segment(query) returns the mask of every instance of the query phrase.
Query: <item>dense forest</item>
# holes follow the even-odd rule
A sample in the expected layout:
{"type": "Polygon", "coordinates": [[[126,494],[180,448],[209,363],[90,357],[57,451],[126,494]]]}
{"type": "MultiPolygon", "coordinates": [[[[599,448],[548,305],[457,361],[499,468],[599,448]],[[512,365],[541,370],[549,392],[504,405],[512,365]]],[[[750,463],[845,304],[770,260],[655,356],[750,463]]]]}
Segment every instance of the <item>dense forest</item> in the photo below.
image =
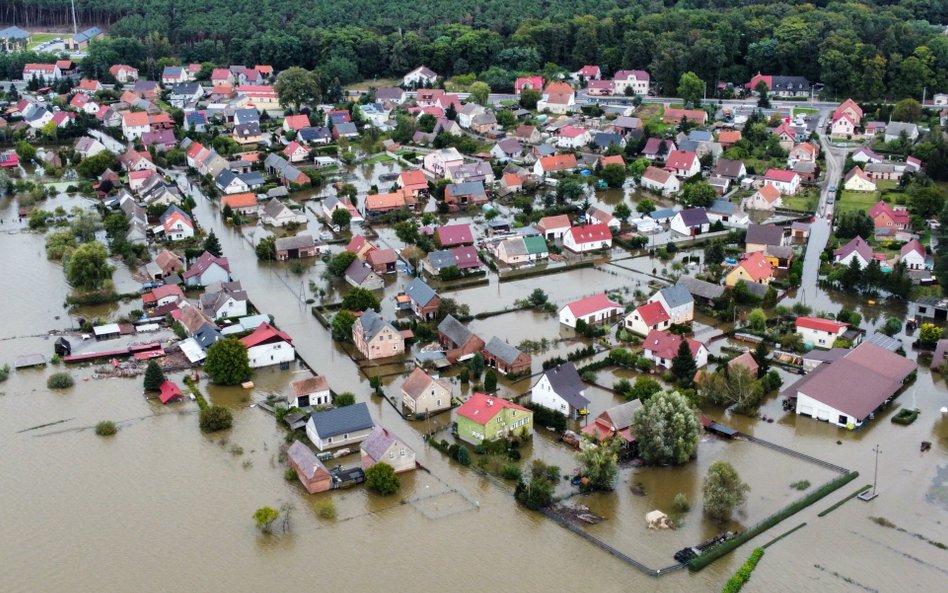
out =
{"type": "MultiPolygon", "coordinates": [[[[503,0],[349,0],[342,2],[299,0],[76,0],[77,15],[82,24],[108,27],[110,36],[129,39],[101,43],[89,59],[98,72],[115,58],[142,67],[172,56],[186,62],[268,63],[279,69],[292,65],[319,69],[324,80],[350,81],[400,75],[422,63],[443,74],[475,74],[496,90],[507,90],[518,73],[597,63],[610,73],[618,69],[647,69],[661,89],[674,90],[681,72],[694,71],[705,81],[745,82],[755,72],[801,75],[824,84],[829,95],[863,98],[895,98],[948,91],[948,3],[944,0],[886,0],[840,2],[789,0],[503,0]]],[[[0,3],[0,21],[35,28],[69,26],[69,0],[6,0],[0,3]]]]}

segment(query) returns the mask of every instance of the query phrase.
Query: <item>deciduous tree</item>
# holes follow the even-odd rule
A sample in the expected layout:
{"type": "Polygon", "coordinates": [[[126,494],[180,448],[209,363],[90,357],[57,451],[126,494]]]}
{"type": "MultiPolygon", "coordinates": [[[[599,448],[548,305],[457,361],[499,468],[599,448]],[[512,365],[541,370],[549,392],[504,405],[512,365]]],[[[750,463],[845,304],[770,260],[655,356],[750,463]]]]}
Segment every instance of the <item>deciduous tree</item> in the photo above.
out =
{"type": "Polygon", "coordinates": [[[247,350],[239,340],[231,337],[227,337],[214,342],[207,350],[207,355],[204,366],[204,370],[213,382],[224,385],[237,385],[249,379],[251,372],[247,350]]]}
{"type": "Polygon", "coordinates": [[[714,521],[724,522],[730,519],[735,508],[743,504],[750,489],[746,483],[742,482],[736,470],[727,461],[717,461],[710,466],[703,485],[703,506],[705,514],[714,521]]]}
{"type": "Polygon", "coordinates": [[[644,402],[642,407],[632,416],[632,433],[636,435],[642,458],[646,463],[658,465],[680,465],[695,457],[700,433],[700,424],[695,412],[686,398],[675,391],[671,393],[658,393],[644,402]]]}

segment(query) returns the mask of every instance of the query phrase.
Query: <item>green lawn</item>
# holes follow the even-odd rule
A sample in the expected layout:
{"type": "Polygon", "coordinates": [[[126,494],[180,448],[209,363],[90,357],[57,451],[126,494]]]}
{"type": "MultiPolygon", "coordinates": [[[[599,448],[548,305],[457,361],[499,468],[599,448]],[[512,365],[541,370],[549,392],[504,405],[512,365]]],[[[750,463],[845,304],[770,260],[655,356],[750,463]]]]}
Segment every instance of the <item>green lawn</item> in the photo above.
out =
{"type": "Polygon", "coordinates": [[[33,49],[40,44],[58,37],[64,37],[65,34],[49,33],[32,33],[31,41],[27,48],[28,49],[33,49]]]}
{"type": "Polygon", "coordinates": [[[792,197],[784,196],[782,199],[783,206],[788,209],[800,211],[815,211],[818,200],[818,196],[813,193],[801,193],[792,197]]]}
{"type": "Polygon", "coordinates": [[[877,180],[875,182],[876,186],[879,191],[883,191],[896,189],[898,186],[898,182],[894,180],[877,180]]]}
{"type": "Polygon", "coordinates": [[[392,162],[394,159],[390,156],[384,153],[380,153],[373,156],[365,161],[363,162],[366,164],[374,164],[379,163],[392,162]]]}
{"type": "Polygon", "coordinates": [[[818,110],[814,108],[804,107],[792,107],[792,117],[795,118],[799,115],[810,115],[817,114],[818,110]]]}
{"type": "Polygon", "coordinates": [[[840,213],[848,211],[857,210],[868,211],[874,204],[878,202],[880,196],[879,192],[858,192],[842,190],[838,196],[836,204],[836,212],[840,213]]]}

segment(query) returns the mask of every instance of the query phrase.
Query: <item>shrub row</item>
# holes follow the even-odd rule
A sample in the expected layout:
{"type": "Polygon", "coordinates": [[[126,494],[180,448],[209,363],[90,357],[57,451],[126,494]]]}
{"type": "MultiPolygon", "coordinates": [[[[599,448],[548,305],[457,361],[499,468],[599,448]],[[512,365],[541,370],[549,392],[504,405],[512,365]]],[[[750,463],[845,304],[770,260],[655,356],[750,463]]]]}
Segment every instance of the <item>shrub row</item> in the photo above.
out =
{"type": "Polygon", "coordinates": [[[722,593],[738,593],[742,588],[745,583],[749,580],[752,573],[764,553],[763,548],[756,548],[745,562],[735,574],[731,577],[722,590],[722,593]]]}
{"type": "Polygon", "coordinates": [[[704,568],[719,558],[729,553],[751,539],[791,516],[813,504],[858,477],[859,472],[853,471],[829,482],[800,499],[794,502],[768,517],[746,531],[735,537],[709,549],[693,559],[688,564],[688,568],[693,571],[698,571],[704,568]]]}

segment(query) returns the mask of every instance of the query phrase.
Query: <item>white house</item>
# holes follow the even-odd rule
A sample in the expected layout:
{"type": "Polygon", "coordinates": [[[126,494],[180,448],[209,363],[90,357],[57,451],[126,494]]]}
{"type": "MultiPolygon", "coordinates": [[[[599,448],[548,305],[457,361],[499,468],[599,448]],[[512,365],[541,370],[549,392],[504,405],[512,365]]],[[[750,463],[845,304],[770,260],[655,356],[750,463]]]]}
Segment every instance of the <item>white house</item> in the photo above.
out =
{"type": "Polygon", "coordinates": [[[843,179],[843,188],[849,191],[872,192],[876,191],[876,183],[857,165],[852,168],[843,179]]]}
{"type": "Polygon", "coordinates": [[[682,210],[677,212],[672,219],[670,225],[671,230],[687,236],[694,236],[707,233],[710,227],[710,221],[704,208],[697,207],[682,210]]]}
{"type": "Polygon", "coordinates": [[[773,211],[774,209],[782,206],[782,200],[780,190],[770,183],[766,183],[754,193],[743,200],[743,208],[746,210],[756,210],[773,211]]]}
{"type": "Polygon", "coordinates": [[[700,172],[701,169],[700,160],[697,154],[691,151],[673,150],[669,154],[666,160],[666,168],[677,176],[683,178],[689,178],[700,172]]]}
{"type": "Polygon", "coordinates": [[[368,406],[362,401],[354,405],[313,413],[307,422],[306,427],[307,436],[317,449],[321,451],[358,444],[365,440],[369,435],[374,427],[374,423],[369,412],[368,406]]]}
{"type": "Polygon", "coordinates": [[[463,165],[464,161],[462,156],[454,147],[450,148],[433,151],[424,157],[423,166],[424,170],[436,177],[441,178],[446,176],[449,169],[463,165]]]}
{"type": "Polygon", "coordinates": [[[551,113],[562,115],[567,113],[575,107],[575,93],[571,86],[563,82],[551,82],[544,90],[537,104],[537,110],[541,112],[548,111],[551,113]]]}
{"type": "Polygon", "coordinates": [[[326,377],[319,375],[291,382],[292,393],[288,396],[288,403],[290,407],[303,408],[312,407],[317,408],[331,405],[331,393],[326,377]]]}
{"type": "Polygon", "coordinates": [[[292,344],[292,339],[284,332],[275,328],[268,323],[264,322],[252,333],[239,340],[247,350],[251,368],[257,368],[291,362],[295,359],[295,350],[292,344]]]}
{"type": "Polygon", "coordinates": [[[832,138],[847,139],[852,138],[855,132],[856,125],[852,118],[849,115],[844,113],[839,118],[832,122],[830,129],[830,134],[832,138]]]}
{"type": "Polygon", "coordinates": [[[422,65],[403,76],[402,83],[404,87],[416,87],[435,84],[439,77],[436,73],[425,66],[422,65]]]}
{"type": "Polygon", "coordinates": [[[145,112],[127,112],[122,115],[122,129],[123,135],[127,140],[132,141],[139,139],[146,133],[151,131],[148,114],[145,112]]]}
{"type": "Polygon", "coordinates": [[[857,259],[861,269],[865,269],[868,264],[874,257],[873,250],[865,240],[857,236],[841,247],[834,252],[834,263],[839,265],[850,266],[853,259],[857,259]]]}
{"type": "Polygon", "coordinates": [[[691,323],[694,318],[694,300],[691,294],[685,286],[681,284],[677,284],[672,286],[663,288],[657,292],[648,299],[649,303],[656,302],[660,302],[663,306],[673,324],[684,324],[691,323]]]}
{"type": "Polygon", "coordinates": [[[229,263],[226,257],[217,257],[210,253],[205,251],[198,259],[194,261],[182,275],[186,285],[191,286],[206,286],[218,282],[226,282],[230,281],[229,263]]]}
{"type": "Polygon", "coordinates": [[[691,338],[684,338],[666,331],[652,330],[646,337],[643,343],[644,356],[652,361],[656,365],[670,370],[674,358],[678,353],[682,340],[687,340],[689,348],[698,368],[706,366],[709,352],[703,343],[691,338]]]}
{"type": "Polygon", "coordinates": [[[907,269],[914,270],[921,270],[928,267],[926,259],[926,251],[918,239],[912,239],[901,248],[900,257],[900,261],[905,265],[907,269]]]}
{"type": "Polygon", "coordinates": [[[475,117],[486,112],[485,108],[478,104],[473,102],[470,102],[463,105],[457,112],[457,123],[463,128],[467,129],[471,127],[475,117]]]}
{"type": "Polygon", "coordinates": [[[582,127],[567,125],[560,129],[556,143],[557,147],[571,149],[578,149],[587,146],[591,140],[590,131],[582,127]]]}
{"type": "Polygon", "coordinates": [[[786,390],[781,394],[796,401],[796,413],[851,429],[860,426],[871,417],[876,410],[894,397],[903,386],[905,380],[917,370],[917,363],[871,343],[863,343],[832,363],[822,365],[786,390]]]}
{"type": "Polygon", "coordinates": [[[591,224],[589,225],[571,227],[563,236],[563,246],[571,251],[578,253],[582,253],[594,251],[602,249],[608,249],[612,247],[612,232],[606,224],[591,224]]]}
{"type": "Polygon", "coordinates": [[[794,195],[800,187],[801,179],[797,172],[778,169],[769,169],[766,173],[764,179],[764,184],[772,184],[784,195],[794,195]]]}
{"type": "Polygon", "coordinates": [[[588,325],[603,323],[607,323],[624,311],[624,307],[608,298],[605,294],[598,294],[569,303],[559,310],[558,315],[560,323],[574,329],[578,321],[582,320],[588,325]]]}
{"type": "Polygon", "coordinates": [[[292,224],[306,224],[306,215],[299,214],[289,208],[277,198],[273,198],[262,208],[261,218],[262,224],[278,227],[283,227],[292,224]]]}
{"type": "Polygon", "coordinates": [[[585,386],[572,361],[553,368],[546,370],[531,390],[530,399],[533,404],[561,413],[570,418],[577,418],[587,413],[590,401],[585,395],[585,386]]]}
{"type": "Polygon", "coordinates": [[[645,304],[638,307],[627,315],[624,322],[625,328],[634,333],[643,336],[647,336],[652,330],[664,330],[671,326],[671,319],[663,304],[657,301],[645,304]]]}
{"type": "Polygon", "coordinates": [[[838,322],[828,319],[813,317],[798,317],[795,322],[796,333],[801,336],[805,344],[810,344],[815,347],[824,349],[828,349],[832,348],[835,341],[838,338],[846,331],[848,324],[838,322]]]}
{"type": "Polygon", "coordinates": [[[613,82],[614,94],[619,95],[626,95],[629,88],[636,95],[647,95],[649,84],[649,74],[641,70],[619,70],[614,75],[613,82]]]}
{"type": "Polygon", "coordinates": [[[659,192],[664,196],[668,196],[676,194],[680,191],[681,185],[680,180],[669,171],[652,166],[648,166],[640,180],[640,185],[645,188],[652,191],[659,192]]]}

